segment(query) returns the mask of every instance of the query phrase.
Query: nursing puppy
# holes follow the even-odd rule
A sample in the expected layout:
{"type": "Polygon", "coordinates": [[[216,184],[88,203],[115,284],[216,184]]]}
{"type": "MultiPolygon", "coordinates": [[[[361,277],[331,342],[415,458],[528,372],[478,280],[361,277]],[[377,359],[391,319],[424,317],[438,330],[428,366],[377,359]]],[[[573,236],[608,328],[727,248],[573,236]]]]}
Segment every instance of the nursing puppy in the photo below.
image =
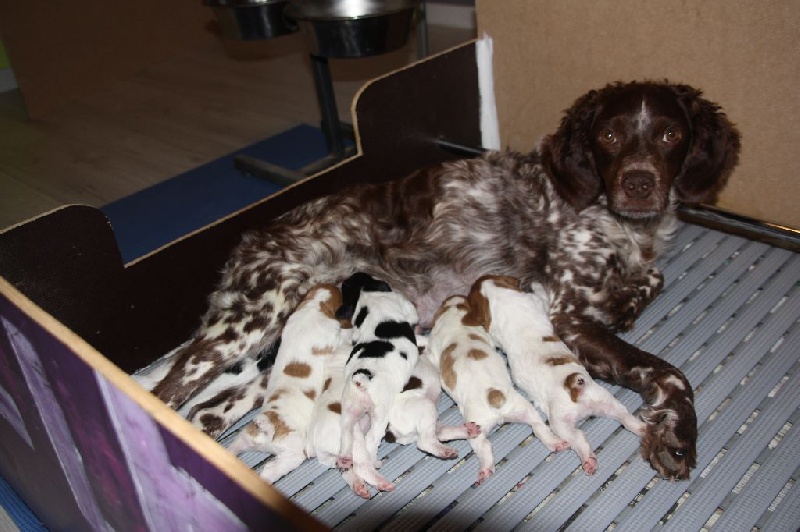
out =
{"type": "Polygon", "coordinates": [[[273,482],[300,465],[305,459],[304,444],[315,401],[320,394],[324,384],[325,363],[340,343],[341,325],[335,314],[341,303],[341,292],[333,285],[318,285],[311,289],[297,309],[287,320],[282,339],[266,388],[266,401],[261,412],[238,435],[229,448],[234,454],[253,449],[273,454],[274,458],[265,465],[260,474],[266,481],[273,482]]]}
{"type": "Polygon", "coordinates": [[[515,390],[502,356],[496,351],[494,342],[484,326],[485,318],[481,313],[486,306],[478,306],[474,301],[476,294],[470,294],[469,298],[454,296],[446,299],[434,318],[434,325],[423,358],[429,357],[440,369],[442,386],[457,404],[465,421],[477,423],[482,433],[469,441],[479,460],[478,485],[495,473],[495,467],[491,443],[487,437],[495,427],[506,422],[518,422],[530,425],[534,433],[550,451],[560,451],[568,448],[567,442],[557,437],[544,422],[531,403],[515,390]]]}
{"type": "Polygon", "coordinates": [[[488,330],[506,354],[513,380],[547,416],[551,428],[556,435],[566,440],[580,457],[584,471],[591,476],[597,470],[597,459],[583,431],[575,427],[578,422],[590,416],[600,416],[615,419],[633,433],[643,436],[646,424],[635,417],[607,390],[594,381],[579,360],[555,334],[549,315],[549,306],[544,286],[533,282],[534,293],[523,293],[518,279],[507,277],[485,276],[476,281],[471,292],[477,302],[485,295],[484,306],[488,305],[490,320],[488,330]]]}
{"type": "Polygon", "coordinates": [[[476,423],[470,422],[454,426],[441,425],[438,421],[437,403],[442,389],[438,367],[428,358],[420,356],[411,376],[400,395],[395,399],[391,409],[389,425],[385,437],[386,442],[405,444],[415,443],[420,450],[440,458],[448,459],[457,457],[458,453],[455,449],[441,442],[474,438],[480,433],[480,429],[476,423]]]}
{"type": "MultiPolygon", "coordinates": [[[[356,273],[345,281],[342,286],[344,308],[348,308],[348,302],[358,301],[353,310],[353,337],[354,347],[345,366],[345,386],[342,397],[342,409],[340,451],[338,462],[340,469],[349,469],[353,462],[353,440],[364,435],[367,451],[378,467],[377,448],[386,431],[392,406],[410,377],[419,355],[413,328],[419,322],[415,306],[406,298],[391,290],[385,282],[377,280],[366,274],[356,273]]],[[[395,487],[388,482],[379,482],[378,489],[390,490],[395,487]]]]}
{"type": "MultiPolygon", "coordinates": [[[[440,442],[473,437],[480,432],[475,424],[466,424],[455,426],[444,426],[437,423],[436,403],[441,389],[438,372],[430,363],[420,358],[408,382],[392,406],[386,440],[402,444],[417,443],[418,449],[444,459],[457,457],[457,451],[440,442]]],[[[308,457],[316,457],[320,463],[329,467],[336,467],[339,453],[341,424],[342,400],[346,377],[345,367],[353,345],[346,342],[338,348],[326,363],[324,388],[314,407],[311,424],[306,437],[305,452],[308,457]]],[[[367,485],[387,487],[385,478],[378,474],[374,466],[374,459],[367,454],[362,431],[360,439],[353,440],[353,467],[342,471],[343,478],[357,495],[368,499],[371,495],[367,485]]]]}

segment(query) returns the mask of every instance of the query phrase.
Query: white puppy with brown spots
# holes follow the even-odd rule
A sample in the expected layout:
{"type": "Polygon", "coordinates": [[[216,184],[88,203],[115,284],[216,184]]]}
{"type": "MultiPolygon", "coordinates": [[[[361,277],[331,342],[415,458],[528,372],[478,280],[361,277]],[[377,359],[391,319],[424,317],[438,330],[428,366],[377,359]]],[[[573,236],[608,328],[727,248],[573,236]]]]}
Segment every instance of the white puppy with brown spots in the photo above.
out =
{"type": "Polygon", "coordinates": [[[265,393],[266,399],[261,411],[237,436],[228,449],[235,454],[248,450],[257,450],[275,455],[262,469],[260,476],[269,482],[273,482],[302,464],[305,459],[304,445],[316,398],[321,394],[324,383],[325,363],[341,342],[342,327],[335,314],[341,303],[341,292],[333,285],[317,285],[309,291],[301,304],[287,320],[265,393]]]}
{"type": "Polygon", "coordinates": [[[530,402],[515,389],[502,356],[496,351],[494,342],[484,326],[488,325],[485,298],[471,291],[468,297],[452,296],[444,302],[435,316],[433,328],[423,357],[431,359],[440,369],[442,383],[445,390],[457,404],[465,421],[475,423],[480,427],[481,433],[469,441],[479,461],[478,485],[490,477],[495,471],[492,447],[487,435],[496,427],[506,422],[518,422],[530,425],[534,433],[550,451],[562,451],[569,445],[553,433],[530,402]]]}
{"type": "Polygon", "coordinates": [[[548,312],[549,305],[545,288],[537,282],[532,285],[533,293],[521,292],[519,282],[516,278],[487,276],[478,280],[473,287],[487,298],[491,316],[490,332],[506,354],[515,383],[529,395],[534,402],[546,415],[554,433],[567,441],[580,457],[584,471],[590,475],[597,471],[597,459],[584,432],[575,426],[578,422],[590,416],[600,416],[616,419],[630,431],[640,436],[644,434],[645,423],[635,417],[607,390],[594,381],[579,360],[555,334],[548,312]]]}

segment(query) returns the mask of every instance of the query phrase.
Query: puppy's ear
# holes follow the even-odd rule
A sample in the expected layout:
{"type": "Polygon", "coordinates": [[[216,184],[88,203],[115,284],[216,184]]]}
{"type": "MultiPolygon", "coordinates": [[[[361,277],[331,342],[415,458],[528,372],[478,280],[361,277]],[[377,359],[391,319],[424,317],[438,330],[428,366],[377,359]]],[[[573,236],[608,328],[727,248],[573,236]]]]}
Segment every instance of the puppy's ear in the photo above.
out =
{"type": "Polygon", "coordinates": [[[590,139],[592,124],[601,91],[591,91],[576,101],[565,113],[555,134],[547,136],[542,143],[541,151],[544,165],[550,176],[557,193],[577,211],[581,211],[592,203],[603,190],[603,182],[596,170],[591,150],[590,139]]]}
{"type": "Polygon", "coordinates": [[[491,316],[489,302],[480,289],[480,285],[474,285],[467,297],[467,305],[469,308],[467,313],[462,319],[463,324],[469,326],[481,326],[488,331],[491,326],[491,316]]]}
{"type": "Polygon", "coordinates": [[[687,110],[692,126],[692,141],[680,174],[677,176],[674,187],[680,201],[689,203],[712,202],[725,184],[739,160],[740,144],[740,133],[716,104],[701,97],[701,91],[685,85],[674,85],[673,89],[683,102],[687,110]]]}

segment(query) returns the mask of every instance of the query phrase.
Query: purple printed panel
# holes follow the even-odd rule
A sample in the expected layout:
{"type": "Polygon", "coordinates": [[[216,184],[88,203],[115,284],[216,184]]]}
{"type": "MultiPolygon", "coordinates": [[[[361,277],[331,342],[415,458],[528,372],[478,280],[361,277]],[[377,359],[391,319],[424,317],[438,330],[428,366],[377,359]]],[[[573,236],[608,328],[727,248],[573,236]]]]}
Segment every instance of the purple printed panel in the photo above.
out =
{"type": "Polygon", "coordinates": [[[58,529],[171,530],[187,529],[202,530],[292,529],[287,522],[154,421],[143,409],[49,333],[0,294],[0,424],[3,429],[0,438],[0,470],[46,524],[58,529]]]}

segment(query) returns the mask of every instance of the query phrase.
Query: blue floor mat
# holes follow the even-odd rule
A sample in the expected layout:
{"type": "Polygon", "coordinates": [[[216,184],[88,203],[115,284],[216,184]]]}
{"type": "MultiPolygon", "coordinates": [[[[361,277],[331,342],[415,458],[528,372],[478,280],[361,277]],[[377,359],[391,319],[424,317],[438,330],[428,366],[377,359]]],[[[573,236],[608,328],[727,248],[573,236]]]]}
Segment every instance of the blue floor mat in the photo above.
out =
{"type": "Polygon", "coordinates": [[[245,154],[290,170],[296,170],[321,159],[328,154],[324,136],[320,130],[311,126],[301,125],[274,136],[100,208],[111,221],[124,262],[128,262],[280,190],[282,186],[262,178],[244,175],[234,168],[233,159],[236,155],[245,154]]]}

